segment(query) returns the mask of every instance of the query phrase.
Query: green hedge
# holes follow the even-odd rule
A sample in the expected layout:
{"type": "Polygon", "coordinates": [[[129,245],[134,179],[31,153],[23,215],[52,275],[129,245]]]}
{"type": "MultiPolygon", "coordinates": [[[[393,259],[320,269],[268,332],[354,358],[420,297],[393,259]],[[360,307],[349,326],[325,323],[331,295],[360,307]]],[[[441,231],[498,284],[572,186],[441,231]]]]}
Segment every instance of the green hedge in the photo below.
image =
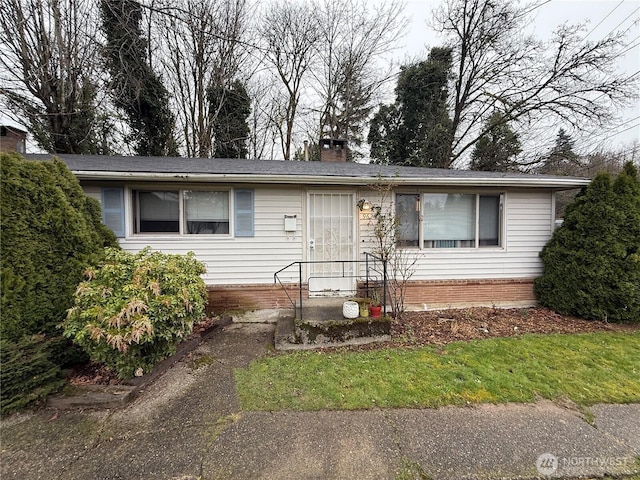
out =
{"type": "Polygon", "coordinates": [[[64,381],[60,375],[61,371],[59,366],[52,362],[49,348],[50,344],[43,336],[34,335],[30,337],[26,336],[17,341],[0,340],[0,360],[2,364],[0,371],[0,380],[2,387],[2,393],[0,403],[0,412],[4,414],[23,407],[36,400],[43,399],[49,394],[58,390],[64,385],[64,381]]]}
{"type": "Polygon", "coordinates": [[[613,183],[609,174],[599,174],[567,208],[563,225],[555,231],[552,238],[541,253],[545,273],[535,281],[535,291],[540,303],[560,313],[575,315],[589,319],[640,322],[640,182],[636,168],[629,162],[613,183]]]}
{"type": "Polygon", "coordinates": [[[102,225],[99,203],[85,195],[77,180],[64,164],[58,160],[47,162],[26,161],[18,155],[1,154],[1,209],[2,243],[1,295],[2,319],[0,330],[3,339],[17,340],[26,335],[56,332],[56,327],[64,318],[66,310],[71,306],[73,293],[87,266],[99,260],[105,246],[114,246],[118,244],[112,232],[102,225]]]}
{"type": "Polygon", "coordinates": [[[1,153],[0,158],[1,167],[0,188],[0,216],[1,232],[0,253],[2,260],[0,279],[2,321],[0,325],[2,352],[3,413],[41,397],[59,386],[59,367],[67,364],[77,353],[66,338],[61,340],[59,327],[72,303],[72,296],[85,268],[101,259],[105,246],[114,246],[118,243],[112,232],[102,225],[99,203],[85,195],[77,180],[64,164],[58,160],[43,162],[26,160],[19,155],[1,153]],[[23,390],[5,390],[19,383],[25,384],[23,390]],[[25,382],[25,374],[31,379],[25,382]]]}

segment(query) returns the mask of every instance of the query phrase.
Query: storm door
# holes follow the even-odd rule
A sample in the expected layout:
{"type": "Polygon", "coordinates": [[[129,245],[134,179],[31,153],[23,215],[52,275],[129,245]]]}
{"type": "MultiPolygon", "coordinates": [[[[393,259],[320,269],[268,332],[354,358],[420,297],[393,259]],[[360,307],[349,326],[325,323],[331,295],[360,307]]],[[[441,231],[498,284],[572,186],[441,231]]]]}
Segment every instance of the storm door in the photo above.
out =
{"type": "Polygon", "coordinates": [[[354,216],[355,206],[353,193],[319,192],[309,193],[308,208],[309,212],[308,259],[312,262],[309,266],[309,296],[331,296],[352,295],[355,291],[355,276],[356,266],[349,261],[354,260],[355,229],[354,216]]]}

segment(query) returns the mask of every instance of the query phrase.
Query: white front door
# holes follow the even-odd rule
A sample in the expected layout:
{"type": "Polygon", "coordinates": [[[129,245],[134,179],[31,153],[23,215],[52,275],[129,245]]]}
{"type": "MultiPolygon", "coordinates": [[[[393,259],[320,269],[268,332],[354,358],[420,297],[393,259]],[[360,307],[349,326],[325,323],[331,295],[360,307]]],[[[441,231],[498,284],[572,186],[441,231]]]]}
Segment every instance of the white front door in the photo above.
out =
{"type": "Polygon", "coordinates": [[[308,244],[309,253],[308,257],[311,262],[318,262],[309,264],[309,296],[328,296],[351,295],[355,292],[356,280],[353,273],[357,270],[355,265],[347,262],[354,260],[355,229],[354,216],[355,206],[353,193],[321,192],[309,193],[308,204],[309,213],[308,244]]]}

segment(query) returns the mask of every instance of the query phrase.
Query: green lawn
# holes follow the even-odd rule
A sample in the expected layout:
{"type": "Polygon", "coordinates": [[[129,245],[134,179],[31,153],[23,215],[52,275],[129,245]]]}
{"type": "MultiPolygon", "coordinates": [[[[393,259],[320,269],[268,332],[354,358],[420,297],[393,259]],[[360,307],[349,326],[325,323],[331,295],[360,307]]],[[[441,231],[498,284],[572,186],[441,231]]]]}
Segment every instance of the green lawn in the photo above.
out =
{"type": "Polygon", "coordinates": [[[247,410],[276,410],[363,409],[375,407],[434,407],[472,403],[532,402],[539,396],[549,399],[564,398],[586,406],[598,403],[619,403],[640,402],[640,333],[602,333],[571,335],[533,335],[455,343],[441,347],[427,347],[415,349],[391,348],[366,352],[299,352],[266,357],[253,362],[248,368],[235,371],[241,407],[247,410]]]}

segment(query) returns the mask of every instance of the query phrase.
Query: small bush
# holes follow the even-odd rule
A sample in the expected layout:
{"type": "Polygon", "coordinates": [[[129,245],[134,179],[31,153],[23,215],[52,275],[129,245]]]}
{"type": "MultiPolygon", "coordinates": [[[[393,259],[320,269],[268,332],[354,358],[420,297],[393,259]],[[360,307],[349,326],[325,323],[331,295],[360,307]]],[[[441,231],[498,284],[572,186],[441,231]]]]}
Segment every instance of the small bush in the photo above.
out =
{"type": "Polygon", "coordinates": [[[0,411],[3,415],[26,406],[33,401],[44,399],[48,395],[60,389],[64,383],[60,367],[50,360],[50,344],[43,336],[35,335],[10,342],[3,339],[0,343],[0,358],[2,365],[0,372],[0,380],[2,387],[2,393],[0,403],[0,411]]]}
{"type": "Polygon", "coordinates": [[[598,175],[591,183],[567,208],[563,225],[555,231],[552,238],[540,254],[545,268],[543,275],[536,280],[535,289],[539,302],[563,314],[570,314],[589,319],[640,322],[640,182],[635,168],[629,162],[613,183],[609,174],[598,175]]]}
{"type": "Polygon", "coordinates": [[[191,333],[194,322],[203,317],[207,297],[205,284],[199,275],[205,272],[205,266],[195,259],[195,255],[191,252],[184,256],[163,254],[145,249],[137,254],[107,248],[103,265],[85,272],[86,280],[79,285],[75,294],[75,305],[69,311],[64,324],[64,335],[82,347],[93,360],[115,370],[121,378],[131,378],[138,369],[148,372],[156,363],[174,352],[179,341],[191,333]]]}

